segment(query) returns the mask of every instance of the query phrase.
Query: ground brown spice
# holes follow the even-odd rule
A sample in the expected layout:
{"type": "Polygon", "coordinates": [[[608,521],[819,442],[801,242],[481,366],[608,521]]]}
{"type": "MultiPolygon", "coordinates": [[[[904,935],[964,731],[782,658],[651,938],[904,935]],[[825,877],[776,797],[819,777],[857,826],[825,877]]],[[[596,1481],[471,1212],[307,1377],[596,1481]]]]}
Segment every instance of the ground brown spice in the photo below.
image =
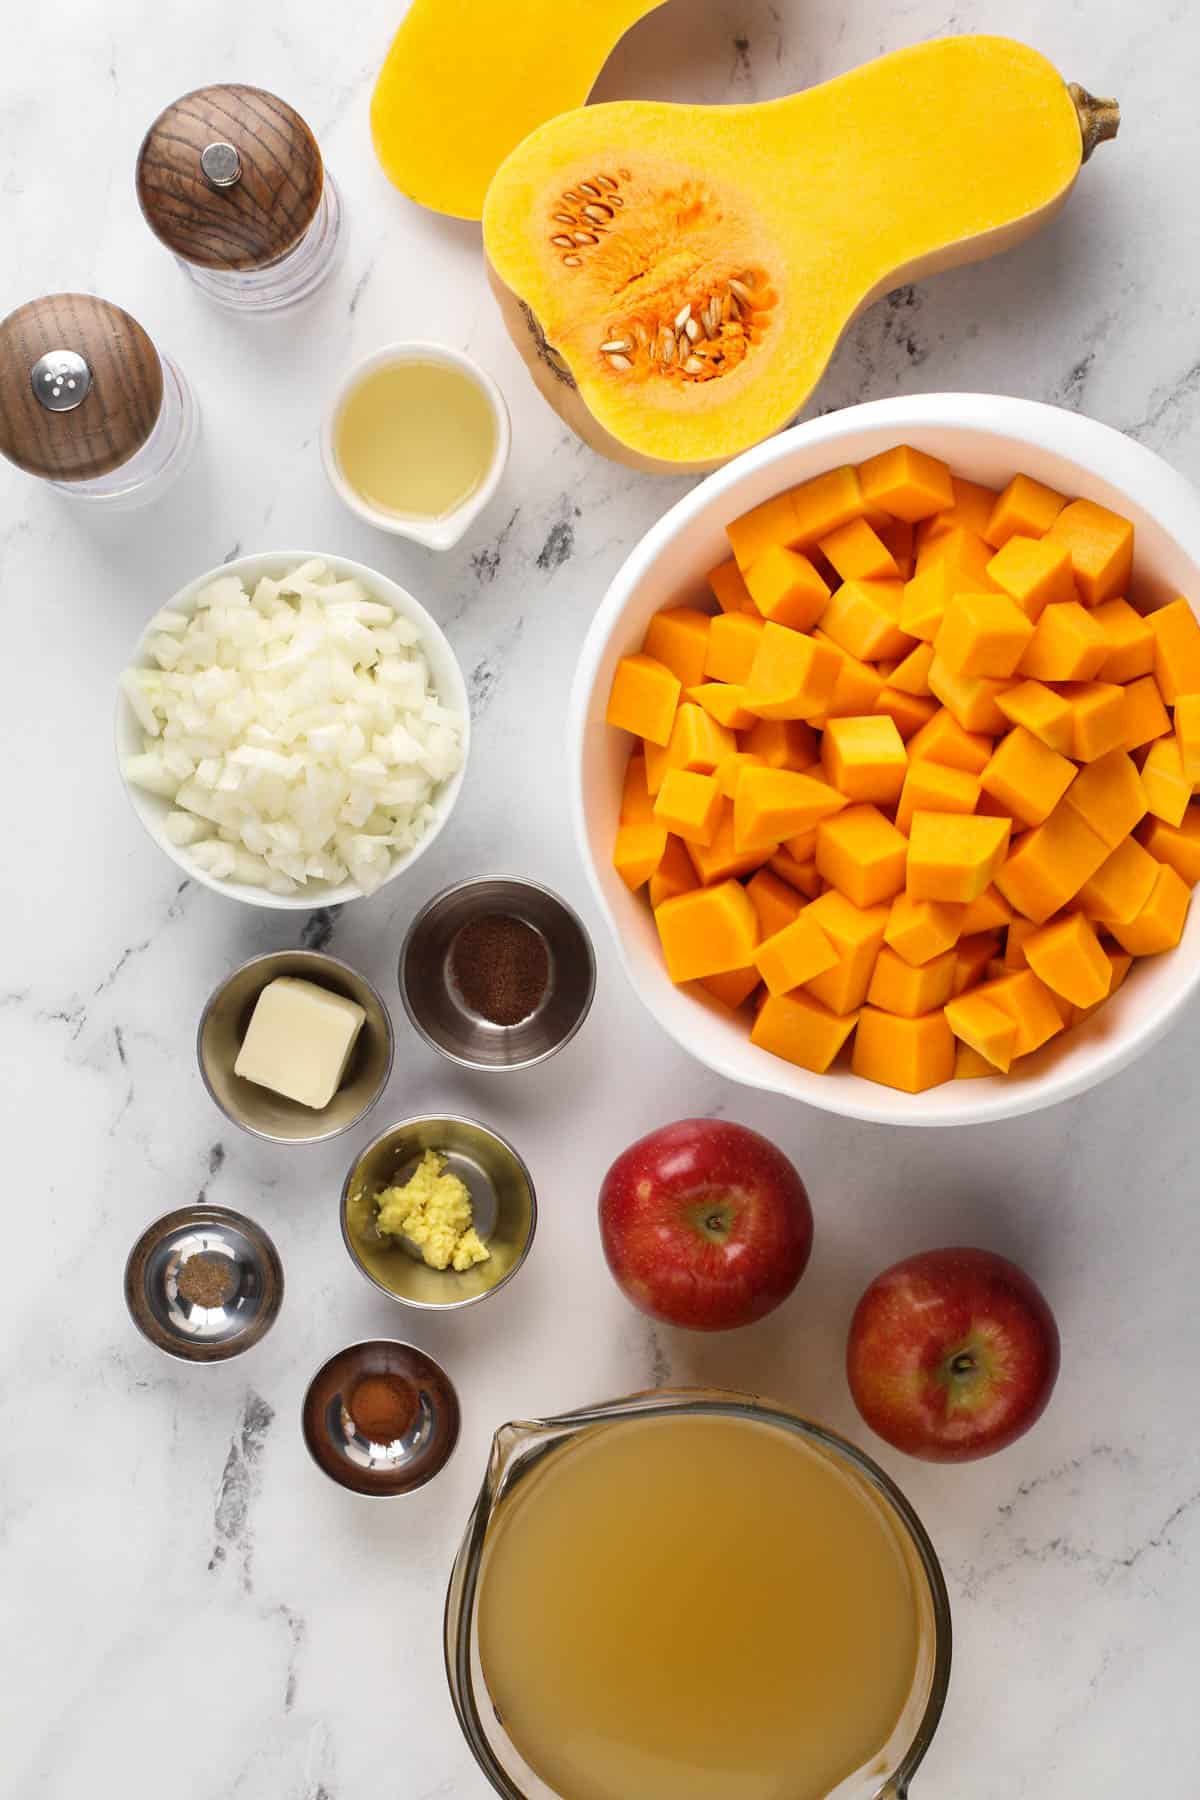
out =
{"type": "Polygon", "coordinates": [[[207,1309],[222,1307],[232,1295],[237,1284],[234,1269],[228,1258],[205,1252],[201,1252],[188,1258],[180,1270],[177,1279],[177,1290],[180,1297],[190,1305],[207,1309]]]}
{"type": "Polygon", "coordinates": [[[415,1418],[418,1404],[415,1390],[410,1384],[387,1374],[368,1374],[358,1381],[347,1402],[347,1409],[356,1428],[375,1443],[390,1443],[404,1436],[415,1418]]]}
{"type": "Polygon", "coordinates": [[[450,948],[450,974],[467,1008],[495,1025],[508,1026],[518,1024],[534,1013],[546,994],[550,976],[549,952],[541,934],[519,917],[494,913],[471,921],[457,931],[450,948]]]}

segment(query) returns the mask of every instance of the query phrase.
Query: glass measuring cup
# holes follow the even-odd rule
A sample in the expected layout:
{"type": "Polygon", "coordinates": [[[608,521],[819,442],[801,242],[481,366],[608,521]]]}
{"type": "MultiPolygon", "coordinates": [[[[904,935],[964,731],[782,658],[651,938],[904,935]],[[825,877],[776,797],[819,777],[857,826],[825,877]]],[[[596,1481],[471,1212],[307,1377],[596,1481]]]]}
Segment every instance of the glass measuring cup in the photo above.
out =
{"type": "Polygon", "coordinates": [[[478,1642],[478,1609],[489,1530],[498,1511],[520,1485],[560,1452],[586,1435],[614,1426],[667,1417],[709,1416],[754,1422],[799,1437],[809,1449],[826,1458],[886,1514],[908,1563],[918,1613],[918,1650],[911,1690],[888,1741],[866,1767],[840,1781],[826,1800],[903,1800],[940,1720],[948,1684],[951,1655],[951,1627],[948,1599],[936,1554],[916,1514],[895,1485],[865,1454],[840,1437],[767,1401],[738,1393],[704,1389],[664,1389],[586,1408],[553,1418],[511,1422],[496,1432],[483,1484],[452,1570],[445,1612],[445,1660],[452,1701],[461,1727],[476,1760],[495,1791],[509,1800],[573,1800],[547,1785],[524,1760],[498,1717],[485,1683],[478,1642]]]}

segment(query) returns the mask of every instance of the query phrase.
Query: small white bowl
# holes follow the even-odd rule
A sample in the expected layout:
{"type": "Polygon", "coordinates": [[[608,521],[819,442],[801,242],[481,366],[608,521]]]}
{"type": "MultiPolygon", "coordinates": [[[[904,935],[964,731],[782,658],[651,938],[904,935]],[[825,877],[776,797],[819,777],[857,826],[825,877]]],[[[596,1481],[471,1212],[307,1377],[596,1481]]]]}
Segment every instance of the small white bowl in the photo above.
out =
{"type": "Polygon", "coordinates": [[[703,481],[660,519],[625,561],[594,618],[582,651],[570,703],[574,825],[584,864],[627,973],[652,1016],[680,1045],[724,1077],[853,1118],[898,1125],[960,1125],[1008,1118],[1062,1101],[1117,1073],[1160,1038],[1200,985],[1200,906],[1193,907],[1179,948],[1138,962],[1120,991],[1090,1021],[1027,1059],[1008,1077],[954,1081],[912,1097],[866,1081],[841,1068],[824,1076],[806,1072],[751,1044],[746,1018],[735,1018],[694,984],[676,989],[666,974],[652,917],[643,897],[630,894],[611,866],[628,737],[603,722],[608,694],[618,658],[640,647],[647,623],[660,608],[692,597],[709,602],[705,573],[729,555],[724,525],[756,504],[798,482],[905,441],[942,458],[960,475],[995,487],[1020,470],[1068,494],[1086,496],[1130,517],[1136,526],[1135,578],[1138,595],[1155,606],[1181,593],[1200,604],[1200,497],[1189,483],[1155,455],[1103,424],[1037,402],[987,395],[934,393],[869,403],[802,424],[756,447],[703,481]]]}
{"type": "MultiPolygon", "coordinates": [[[[265,552],[237,557],[198,576],[161,605],[191,617],[200,591],[213,580],[228,575],[240,576],[249,589],[263,576],[278,579],[309,559],[318,558],[340,579],[357,578],[369,592],[419,628],[422,647],[440,699],[462,715],[462,760],[456,773],[438,789],[432,802],[436,815],[415,847],[395,860],[382,886],[408,870],[436,839],[454,810],[464,779],[470,747],[470,706],[465,680],[450,643],[435,620],[408,591],[387,576],[363,564],[323,551],[265,552]]],[[[143,734],[127,698],[118,690],[115,730],[118,767],[134,812],[153,840],[189,878],[221,894],[255,906],[280,910],[303,911],[339,905],[363,896],[361,886],[349,881],[339,884],[311,883],[301,895],[277,895],[241,882],[217,879],[197,866],[186,851],[169,842],[163,828],[172,803],[129,782],[124,775],[124,758],[143,750],[143,734]]],[[[128,663],[134,666],[152,666],[144,648],[144,634],[128,663]]]]}
{"type": "Polygon", "coordinates": [[[343,503],[361,519],[383,531],[409,539],[439,552],[453,547],[495,495],[509,457],[511,438],[509,413],[501,391],[491,376],[462,351],[430,341],[404,340],[384,346],[356,363],[341,381],[324,416],[320,436],[321,456],[328,479],[343,503]],[[495,441],[491,465],[481,485],[454,511],[438,519],[408,517],[374,507],[346,480],[338,460],[334,442],[335,424],[350,393],[371,373],[382,367],[413,361],[437,363],[460,371],[476,385],[488,402],[495,424],[495,441]]]}

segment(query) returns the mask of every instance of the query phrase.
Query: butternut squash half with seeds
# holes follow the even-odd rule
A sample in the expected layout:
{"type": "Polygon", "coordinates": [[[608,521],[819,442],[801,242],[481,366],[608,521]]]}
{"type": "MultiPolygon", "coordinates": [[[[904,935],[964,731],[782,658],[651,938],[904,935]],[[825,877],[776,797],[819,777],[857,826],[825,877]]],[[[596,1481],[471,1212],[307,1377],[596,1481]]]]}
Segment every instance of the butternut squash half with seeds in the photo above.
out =
{"type": "Polygon", "coordinates": [[[893,53],[814,89],[767,103],[714,107],[626,101],[576,110],[539,126],[502,164],[488,192],[482,223],[490,274],[508,326],[543,394],[581,437],[606,455],[642,468],[679,473],[713,468],[787,424],[810,396],[843,332],[856,315],[897,284],[1009,248],[1055,216],[1095,144],[1117,133],[1118,107],[1067,84],[1039,53],[1009,39],[970,35],[934,41],[893,53]]]}

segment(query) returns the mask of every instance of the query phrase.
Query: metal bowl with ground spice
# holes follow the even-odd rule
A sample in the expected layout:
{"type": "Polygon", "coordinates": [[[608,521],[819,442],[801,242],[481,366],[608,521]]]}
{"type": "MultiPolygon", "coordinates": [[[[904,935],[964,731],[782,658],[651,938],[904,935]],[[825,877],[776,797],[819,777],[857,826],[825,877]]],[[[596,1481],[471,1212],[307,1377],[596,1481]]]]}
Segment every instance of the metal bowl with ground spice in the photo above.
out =
{"type": "Polygon", "coordinates": [[[526,1068],[546,1060],[571,1040],[586,1018],[595,990],[595,963],[589,936],[575,911],[555,893],[537,883],[514,878],[485,877],[458,884],[433,898],[412,921],[399,960],[399,985],[408,1017],[425,1041],[449,1059],[477,1070],[526,1068]]]}

